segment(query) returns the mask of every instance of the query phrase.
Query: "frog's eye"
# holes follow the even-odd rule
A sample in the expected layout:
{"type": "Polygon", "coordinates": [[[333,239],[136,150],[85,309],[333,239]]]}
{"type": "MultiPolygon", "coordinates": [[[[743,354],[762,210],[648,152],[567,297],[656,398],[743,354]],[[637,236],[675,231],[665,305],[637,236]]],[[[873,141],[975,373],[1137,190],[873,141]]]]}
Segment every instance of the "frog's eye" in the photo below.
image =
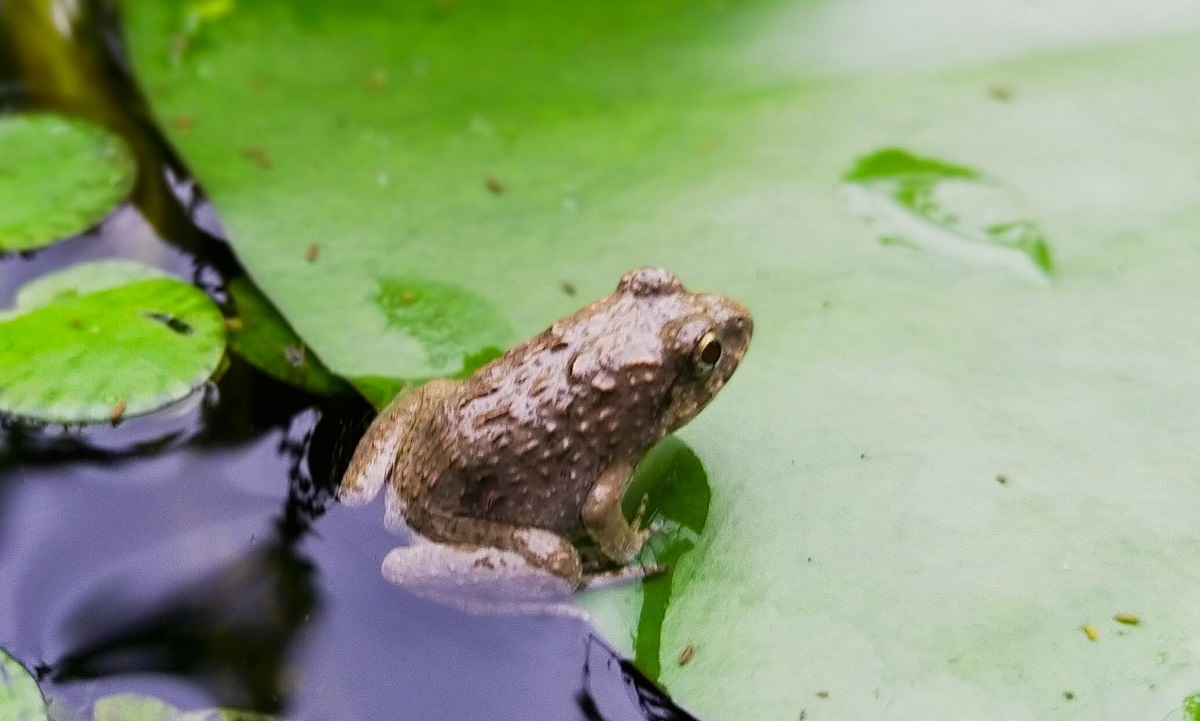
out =
{"type": "Polygon", "coordinates": [[[702,337],[696,347],[696,355],[697,361],[700,367],[705,370],[710,370],[720,359],[723,351],[721,343],[716,334],[710,331],[702,337]]]}

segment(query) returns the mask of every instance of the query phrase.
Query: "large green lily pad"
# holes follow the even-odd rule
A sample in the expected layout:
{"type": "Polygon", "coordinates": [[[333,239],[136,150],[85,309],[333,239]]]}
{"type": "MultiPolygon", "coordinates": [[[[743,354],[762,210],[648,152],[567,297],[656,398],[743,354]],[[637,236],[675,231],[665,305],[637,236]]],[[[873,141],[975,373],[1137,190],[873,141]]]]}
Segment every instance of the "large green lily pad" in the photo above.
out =
{"type": "Polygon", "coordinates": [[[26,669],[0,648],[0,721],[47,721],[48,717],[46,702],[36,682],[26,669]]]}
{"type": "Polygon", "coordinates": [[[130,191],[136,176],[136,167],[131,152],[122,140],[104,129],[85,122],[47,113],[11,114],[0,117],[0,251],[31,249],[80,232],[104,218],[130,191]]]}
{"type": "Polygon", "coordinates": [[[35,421],[66,423],[113,421],[155,410],[187,396],[214,373],[224,353],[224,328],[220,311],[201,290],[155,269],[127,261],[103,261],[73,266],[27,283],[17,294],[15,310],[0,314],[0,412],[35,421]]]}
{"type": "MultiPolygon", "coordinates": [[[[136,60],[163,118],[187,114],[195,124],[175,140],[208,189],[251,273],[332,369],[353,375],[405,375],[381,334],[397,329],[347,322],[371,308],[380,277],[419,277],[468,289],[501,311],[521,338],[610,289],[628,267],[663,263],[695,287],[742,299],[756,314],[756,338],[743,367],[720,397],[680,434],[704,464],[713,490],[707,525],[678,565],[660,639],[661,680],[702,718],[1076,719],[1171,717],[1200,686],[1200,566],[1196,438],[1199,434],[1200,296],[1196,291],[1200,143],[1193,69],[1200,65],[1200,12],[1193,3],[1122,1],[1083,8],[1074,0],[890,3],[869,0],[717,2],[520,3],[339,3],[296,1],[238,6],[206,27],[205,42],[177,57],[170,46],[185,17],[181,3],[139,3],[128,7],[136,60]],[[959,230],[1027,220],[1052,251],[1049,267],[1026,252],[1011,255],[1033,271],[878,242],[879,230],[861,223],[843,192],[856,163],[884,149],[973,172],[1014,207],[997,219],[973,184],[938,183],[930,216],[959,230]],[[1143,619],[1131,628],[1111,619],[1125,611],[1143,619]],[[316,239],[322,246],[316,263],[303,250],[316,239]]],[[[643,598],[635,587],[587,599],[613,639],[633,647],[643,598]]]]}

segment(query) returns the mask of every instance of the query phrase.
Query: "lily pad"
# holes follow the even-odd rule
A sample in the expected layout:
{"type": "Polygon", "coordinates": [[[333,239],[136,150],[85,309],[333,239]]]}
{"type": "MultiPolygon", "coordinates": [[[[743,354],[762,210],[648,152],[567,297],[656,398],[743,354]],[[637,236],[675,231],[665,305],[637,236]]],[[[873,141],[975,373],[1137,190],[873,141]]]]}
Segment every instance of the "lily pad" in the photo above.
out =
{"type": "Polygon", "coordinates": [[[48,721],[47,706],[44,698],[36,682],[24,667],[0,648],[0,721],[48,721]]]}
{"type": "Polygon", "coordinates": [[[104,129],[89,123],[53,114],[37,113],[0,115],[0,219],[0,251],[25,250],[42,246],[83,231],[102,220],[130,192],[136,177],[136,166],[131,152],[121,139],[104,129]]]}
{"type": "MultiPolygon", "coordinates": [[[[357,376],[396,374],[396,349],[376,300],[380,277],[417,277],[464,287],[498,309],[522,339],[607,291],[631,266],[665,264],[694,289],[731,294],[755,313],[757,334],[743,366],[718,398],[679,434],[702,460],[713,491],[706,525],[680,563],[660,636],[661,681],[702,718],[1054,719],[1072,717],[1164,718],[1195,685],[1200,607],[1193,601],[1200,532],[1195,522],[1200,348],[1196,284],[1200,150],[1193,77],[1200,62],[1200,9],[1193,2],[1119,0],[1083,13],[1077,0],[896,3],[872,0],[709,2],[558,3],[334,3],[297,0],[240,6],[214,26],[194,64],[170,59],[180,4],[139,2],[127,8],[136,63],[160,118],[187,114],[195,123],[174,140],[202,180],[249,271],[333,370],[357,376]],[[900,148],[930,177],[923,216],[897,200],[886,178],[845,178],[862,157],[900,148]],[[872,233],[848,211],[838,189],[863,190],[918,231],[872,233]],[[1090,642],[1080,624],[1132,607],[1155,625],[1090,642]],[[882,235],[925,246],[917,253],[874,242],[882,235]],[[1052,247],[1051,265],[1022,248],[1052,247]],[[305,260],[305,246],[321,241],[319,261],[305,260]],[[232,124],[229,108],[255,108],[232,124]]],[[[645,598],[640,587],[598,596],[606,636],[631,652],[645,598]]],[[[414,338],[402,356],[426,363],[414,338]]]]}
{"type": "Polygon", "coordinates": [[[214,373],[224,353],[223,318],[214,303],[199,289],[152,268],[124,261],[104,261],[73,266],[30,282],[18,292],[15,309],[0,315],[0,412],[35,421],[65,423],[98,422],[146,413],[186,397],[214,373]]]}

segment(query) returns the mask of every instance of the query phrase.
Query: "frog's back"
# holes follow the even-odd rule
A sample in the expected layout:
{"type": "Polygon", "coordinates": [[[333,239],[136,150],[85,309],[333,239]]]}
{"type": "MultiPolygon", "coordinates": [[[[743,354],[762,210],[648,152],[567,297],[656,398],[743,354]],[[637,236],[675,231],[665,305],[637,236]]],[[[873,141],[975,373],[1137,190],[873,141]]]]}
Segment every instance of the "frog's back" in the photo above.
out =
{"type": "Polygon", "coordinates": [[[579,511],[597,478],[615,459],[642,451],[661,437],[662,431],[652,420],[668,389],[660,374],[613,367],[604,350],[607,343],[624,343],[622,329],[611,322],[613,314],[629,319],[629,311],[610,298],[594,303],[514,349],[463,383],[446,410],[445,420],[459,450],[449,472],[438,483],[437,502],[447,510],[517,524],[547,528],[570,538],[584,533],[579,511]]]}

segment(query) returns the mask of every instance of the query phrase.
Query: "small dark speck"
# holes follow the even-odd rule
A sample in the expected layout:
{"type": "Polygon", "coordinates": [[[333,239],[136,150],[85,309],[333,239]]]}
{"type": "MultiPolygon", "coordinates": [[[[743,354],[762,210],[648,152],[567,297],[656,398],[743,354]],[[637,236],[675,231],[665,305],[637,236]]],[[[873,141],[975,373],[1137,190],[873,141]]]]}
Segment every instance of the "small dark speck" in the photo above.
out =
{"type": "Polygon", "coordinates": [[[815,693],[818,698],[824,699],[829,697],[829,691],[825,690],[822,690],[815,693]]]}
{"type": "Polygon", "coordinates": [[[184,321],[170,314],[150,311],[143,313],[145,317],[160,323],[175,333],[186,336],[193,334],[193,329],[191,325],[184,321]]]}
{"type": "Polygon", "coordinates": [[[813,562],[813,558],[810,556],[808,557],[807,558],[807,562],[809,563],[813,562]]]}
{"type": "Polygon", "coordinates": [[[865,460],[866,458],[866,454],[865,452],[861,452],[859,458],[865,460]]]}
{"type": "Polygon", "coordinates": [[[1065,699],[1069,701],[1074,700],[1075,696],[1075,692],[1067,690],[1069,691],[1064,691],[1063,695],[1065,699]]]}
{"type": "Polygon", "coordinates": [[[807,714],[806,710],[805,709],[801,709],[798,716],[798,721],[805,721],[807,714]]]}
{"type": "Polygon", "coordinates": [[[485,185],[490,192],[495,195],[501,195],[505,192],[506,188],[505,184],[500,180],[494,176],[488,176],[485,181],[485,185]]]}
{"type": "Polygon", "coordinates": [[[273,167],[273,162],[265,150],[260,146],[249,146],[242,149],[243,156],[252,163],[261,169],[268,170],[273,167]]]}
{"type": "Polygon", "coordinates": [[[304,256],[307,262],[312,263],[316,261],[319,254],[319,248],[318,244],[314,242],[307,245],[304,256]]]}
{"type": "Polygon", "coordinates": [[[992,84],[987,91],[989,96],[993,99],[999,102],[1007,102],[1013,99],[1013,91],[1010,86],[1003,84],[992,84]]]}
{"type": "Polygon", "coordinates": [[[577,288],[573,283],[567,280],[563,280],[560,282],[560,286],[563,292],[568,296],[575,296],[577,292],[577,288]]]}
{"type": "Polygon", "coordinates": [[[364,87],[369,90],[374,91],[378,91],[387,85],[388,81],[387,71],[381,68],[376,68],[366,75],[363,80],[364,87]]]}
{"type": "Polygon", "coordinates": [[[1008,477],[1004,474],[996,474],[995,480],[1000,484],[1005,486],[1008,482],[1008,477]]]}
{"type": "Polygon", "coordinates": [[[292,367],[299,367],[304,365],[305,361],[305,348],[301,345],[288,345],[283,347],[283,353],[286,360],[292,367]]]}

